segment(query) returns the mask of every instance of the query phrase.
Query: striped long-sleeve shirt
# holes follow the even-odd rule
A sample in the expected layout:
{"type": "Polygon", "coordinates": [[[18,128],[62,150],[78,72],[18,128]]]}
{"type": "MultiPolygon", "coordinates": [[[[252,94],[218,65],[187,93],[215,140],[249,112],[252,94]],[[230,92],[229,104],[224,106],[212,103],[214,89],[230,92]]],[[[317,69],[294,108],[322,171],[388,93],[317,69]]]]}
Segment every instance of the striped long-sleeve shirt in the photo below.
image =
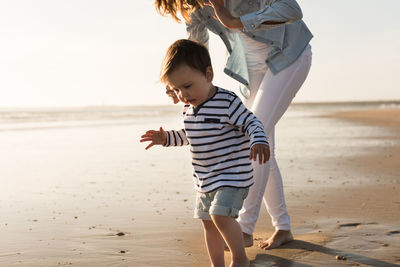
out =
{"type": "Polygon", "coordinates": [[[167,141],[166,146],[177,146],[190,145],[190,149],[192,156],[192,164],[194,168],[194,174],[193,174],[195,189],[201,192],[209,192],[222,187],[232,187],[245,188],[253,185],[253,171],[251,163],[249,159],[250,149],[254,144],[259,143],[268,144],[267,138],[264,132],[262,123],[245,107],[238,96],[234,93],[225,89],[217,88],[215,95],[204,103],[195,108],[186,104],[184,114],[184,129],[177,131],[173,130],[167,131],[167,141]]]}

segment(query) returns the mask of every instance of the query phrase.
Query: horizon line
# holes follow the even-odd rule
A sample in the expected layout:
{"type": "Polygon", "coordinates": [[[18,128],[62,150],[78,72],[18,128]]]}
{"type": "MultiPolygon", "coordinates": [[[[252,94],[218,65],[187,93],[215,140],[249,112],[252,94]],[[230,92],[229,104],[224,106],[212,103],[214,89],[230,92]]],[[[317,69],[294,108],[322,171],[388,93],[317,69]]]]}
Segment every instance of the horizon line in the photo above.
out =
{"type": "MultiPolygon", "coordinates": [[[[141,104],[137,105],[133,104],[109,104],[111,105],[106,104],[84,105],[70,105],[48,106],[44,105],[44,106],[0,106],[0,110],[11,109],[61,109],[66,108],[64,109],[77,108],[132,108],[143,107],[147,108],[152,107],[166,107],[179,106],[179,102],[178,104],[141,104]]],[[[400,99],[396,100],[361,100],[339,101],[311,101],[309,102],[305,101],[297,102],[293,102],[290,104],[291,106],[312,105],[339,105],[343,104],[347,105],[368,104],[374,105],[383,104],[391,104],[400,105],[400,99]]]]}

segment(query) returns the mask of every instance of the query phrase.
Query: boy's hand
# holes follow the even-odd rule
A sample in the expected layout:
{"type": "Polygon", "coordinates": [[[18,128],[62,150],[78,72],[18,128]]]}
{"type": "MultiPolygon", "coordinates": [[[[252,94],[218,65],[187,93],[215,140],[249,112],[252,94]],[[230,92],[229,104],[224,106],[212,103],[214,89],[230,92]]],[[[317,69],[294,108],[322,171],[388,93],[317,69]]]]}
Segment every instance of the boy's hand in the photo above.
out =
{"type": "Polygon", "coordinates": [[[249,159],[252,160],[256,161],[257,160],[257,156],[258,154],[259,164],[265,163],[269,160],[270,154],[269,146],[265,144],[256,144],[251,147],[250,155],[249,159]]]}
{"type": "Polygon", "coordinates": [[[154,145],[165,145],[167,140],[167,134],[163,129],[161,126],[159,131],[154,130],[150,130],[145,133],[145,134],[141,136],[141,138],[140,142],[144,142],[151,141],[151,143],[145,148],[146,150],[153,146],[154,145]]]}

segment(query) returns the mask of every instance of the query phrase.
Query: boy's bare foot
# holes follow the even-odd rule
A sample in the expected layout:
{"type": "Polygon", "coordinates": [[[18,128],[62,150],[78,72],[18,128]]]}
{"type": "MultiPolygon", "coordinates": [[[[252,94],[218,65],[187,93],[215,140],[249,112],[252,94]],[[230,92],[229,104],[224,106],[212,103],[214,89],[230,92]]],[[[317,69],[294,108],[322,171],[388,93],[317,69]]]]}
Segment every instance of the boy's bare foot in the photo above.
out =
{"type": "Polygon", "coordinates": [[[276,230],[270,238],[264,241],[259,243],[259,247],[266,250],[273,249],[278,247],[284,244],[293,240],[293,236],[290,230],[276,230]]]}
{"type": "Polygon", "coordinates": [[[230,265],[230,267],[250,267],[250,261],[247,259],[240,262],[238,261],[232,261],[230,265]]]}
{"type": "MultiPolygon", "coordinates": [[[[244,247],[249,247],[253,246],[253,236],[243,232],[244,247]]],[[[224,243],[224,249],[225,251],[229,251],[229,249],[225,242],[224,243]]]]}

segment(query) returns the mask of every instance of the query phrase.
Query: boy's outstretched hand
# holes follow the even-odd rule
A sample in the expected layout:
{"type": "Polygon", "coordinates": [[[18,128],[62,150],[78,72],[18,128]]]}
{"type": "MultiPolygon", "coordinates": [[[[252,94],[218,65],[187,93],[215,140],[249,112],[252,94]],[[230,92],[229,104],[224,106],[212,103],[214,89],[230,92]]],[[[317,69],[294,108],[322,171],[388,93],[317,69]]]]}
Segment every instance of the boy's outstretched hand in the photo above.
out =
{"type": "Polygon", "coordinates": [[[159,131],[154,130],[150,130],[145,133],[145,134],[141,136],[141,138],[140,142],[144,142],[151,141],[151,143],[145,148],[146,150],[153,146],[154,145],[165,145],[167,140],[167,134],[163,129],[161,126],[159,131]]]}
{"type": "Polygon", "coordinates": [[[250,155],[249,159],[252,160],[256,161],[257,160],[257,156],[258,154],[259,164],[265,163],[269,160],[270,154],[269,146],[265,144],[260,144],[254,144],[251,148],[250,155]]]}

